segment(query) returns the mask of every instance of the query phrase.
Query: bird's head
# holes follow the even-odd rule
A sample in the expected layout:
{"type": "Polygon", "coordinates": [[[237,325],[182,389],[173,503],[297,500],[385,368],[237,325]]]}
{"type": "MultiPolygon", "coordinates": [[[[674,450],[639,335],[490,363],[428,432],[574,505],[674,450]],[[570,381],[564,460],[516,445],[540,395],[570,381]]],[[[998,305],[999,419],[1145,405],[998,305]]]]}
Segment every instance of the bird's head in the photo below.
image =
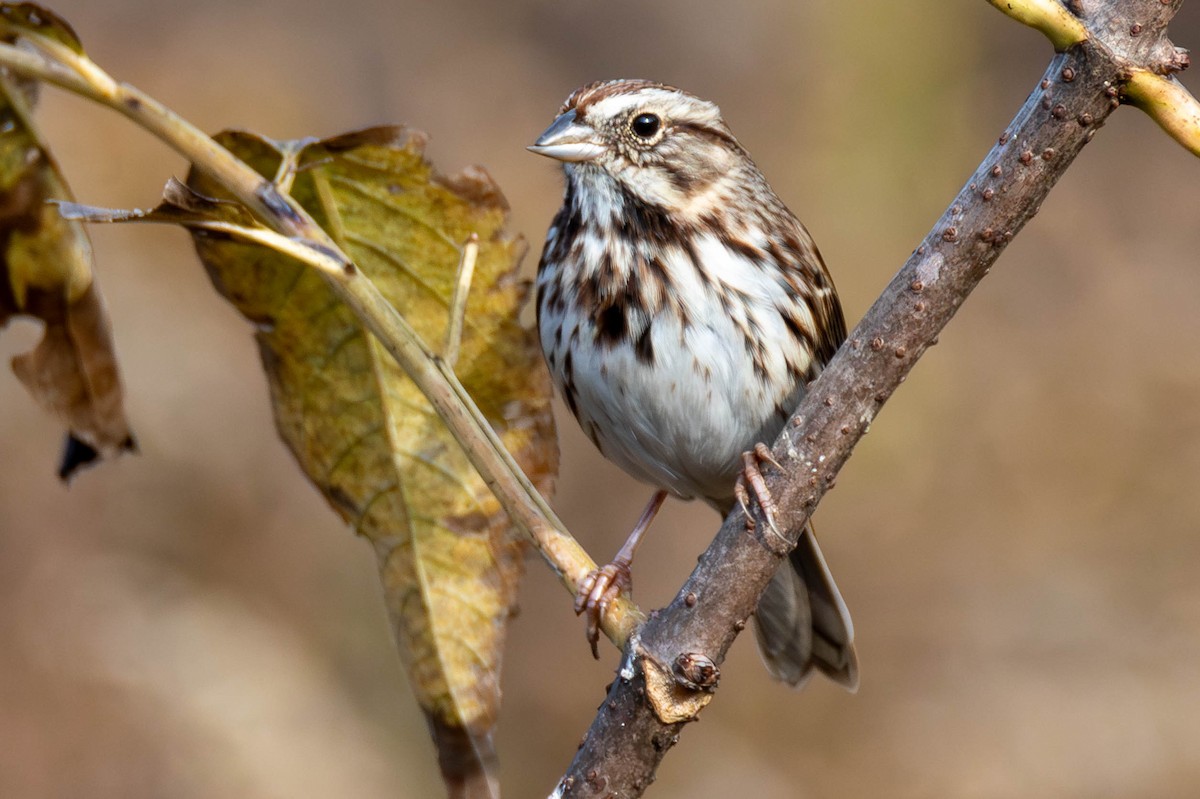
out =
{"type": "Polygon", "coordinates": [[[725,124],[716,105],[670,86],[642,80],[616,80],[593,83],[577,89],[568,97],[555,120],[528,150],[563,162],[568,178],[592,184],[616,183],[619,188],[646,203],[677,207],[750,160],[725,124]]]}

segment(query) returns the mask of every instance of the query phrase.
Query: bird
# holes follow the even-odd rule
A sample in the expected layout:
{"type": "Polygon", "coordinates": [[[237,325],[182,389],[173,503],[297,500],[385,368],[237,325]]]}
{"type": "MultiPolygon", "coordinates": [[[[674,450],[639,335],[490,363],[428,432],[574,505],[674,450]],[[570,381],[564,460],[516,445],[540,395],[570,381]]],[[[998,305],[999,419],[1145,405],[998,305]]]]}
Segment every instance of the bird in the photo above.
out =
{"type": "MultiPolygon", "coordinates": [[[[812,381],[846,338],[845,320],[833,281],[809,232],[776,194],[713,103],[672,86],[648,80],[622,79],[592,82],[573,91],[529,151],[559,161],[566,181],[562,204],[548,230],[536,277],[537,328],[543,353],[557,390],[585,433],[607,459],[656,490],[630,536],[611,563],[589,574],[580,586],[574,610],[587,614],[587,635],[595,655],[600,618],[617,593],[632,591],[631,563],[638,544],[667,496],[705,501],[723,516],[754,499],[769,527],[776,531],[773,505],[760,469],[775,462],[768,450],[812,381]]],[[[772,578],[755,611],[756,639],[770,675],[790,685],[802,686],[816,670],[854,692],[859,682],[852,621],[811,527],[807,524],[797,544],[772,578]]]]}

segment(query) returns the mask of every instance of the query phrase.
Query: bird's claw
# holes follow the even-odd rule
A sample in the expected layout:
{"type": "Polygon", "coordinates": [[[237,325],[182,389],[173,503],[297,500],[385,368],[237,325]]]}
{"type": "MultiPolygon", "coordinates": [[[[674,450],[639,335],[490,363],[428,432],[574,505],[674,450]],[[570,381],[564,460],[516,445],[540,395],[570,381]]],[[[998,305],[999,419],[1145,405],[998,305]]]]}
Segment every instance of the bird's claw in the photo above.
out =
{"type": "Polygon", "coordinates": [[[622,592],[629,593],[632,588],[630,564],[620,560],[616,560],[588,574],[579,585],[574,604],[575,615],[584,615],[586,620],[586,635],[594,657],[599,660],[598,647],[601,621],[610,606],[622,592]]]}
{"type": "Polygon", "coordinates": [[[769,463],[777,469],[783,469],[766,445],[760,442],[755,445],[753,450],[742,454],[743,468],[735,487],[735,495],[745,514],[747,532],[753,532],[757,527],[754,515],[750,512],[751,494],[771,534],[786,547],[790,549],[790,544],[777,525],[776,520],[776,506],[760,469],[760,463],[769,463]]]}

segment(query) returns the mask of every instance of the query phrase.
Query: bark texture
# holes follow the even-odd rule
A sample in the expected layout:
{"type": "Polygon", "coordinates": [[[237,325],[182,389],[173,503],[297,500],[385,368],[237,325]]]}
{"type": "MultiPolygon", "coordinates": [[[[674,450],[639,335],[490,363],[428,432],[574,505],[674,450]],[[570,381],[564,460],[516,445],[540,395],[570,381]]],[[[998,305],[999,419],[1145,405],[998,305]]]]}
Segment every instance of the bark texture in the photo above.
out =
{"type": "MultiPolygon", "coordinates": [[[[1009,242],[1038,211],[1044,198],[1108,117],[1121,103],[1123,85],[1137,69],[1167,75],[1186,65],[1186,59],[1166,38],[1166,25],[1183,0],[1072,0],[1065,7],[1085,25],[1088,38],[1055,55],[1040,81],[979,166],[816,381],[772,449],[783,470],[766,469],[767,484],[777,503],[779,526],[792,544],[876,414],[989,270],[1009,242]]],[[[552,797],[640,797],[652,781],[658,765],[688,723],[712,697],[726,652],[747,621],[787,549],[761,522],[748,534],[741,509],[731,514],[670,606],[652,615],[631,640],[623,656],[620,671],[570,767],[552,797]]],[[[1038,5],[1051,0],[993,3],[1013,17],[1015,6],[1038,5]]]]}

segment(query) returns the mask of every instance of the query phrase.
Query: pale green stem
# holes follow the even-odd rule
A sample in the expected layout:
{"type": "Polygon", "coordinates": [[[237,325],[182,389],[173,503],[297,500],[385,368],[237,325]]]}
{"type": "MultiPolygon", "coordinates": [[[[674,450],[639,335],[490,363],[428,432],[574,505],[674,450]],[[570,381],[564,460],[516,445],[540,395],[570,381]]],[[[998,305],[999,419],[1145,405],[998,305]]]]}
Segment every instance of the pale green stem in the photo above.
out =
{"type": "Polygon", "coordinates": [[[1144,70],[1134,70],[1122,89],[1126,100],[1146,113],[1170,135],[1193,154],[1200,156],[1200,102],[1172,77],[1166,77],[1144,70]]]}
{"type": "Polygon", "coordinates": [[[994,6],[1015,20],[1039,30],[1050,40],[1056,51],[1061,52],[1088,39],[1090,35],[1083,23],[1073,15],[1057,0],[987,0],[994,6]]]}

